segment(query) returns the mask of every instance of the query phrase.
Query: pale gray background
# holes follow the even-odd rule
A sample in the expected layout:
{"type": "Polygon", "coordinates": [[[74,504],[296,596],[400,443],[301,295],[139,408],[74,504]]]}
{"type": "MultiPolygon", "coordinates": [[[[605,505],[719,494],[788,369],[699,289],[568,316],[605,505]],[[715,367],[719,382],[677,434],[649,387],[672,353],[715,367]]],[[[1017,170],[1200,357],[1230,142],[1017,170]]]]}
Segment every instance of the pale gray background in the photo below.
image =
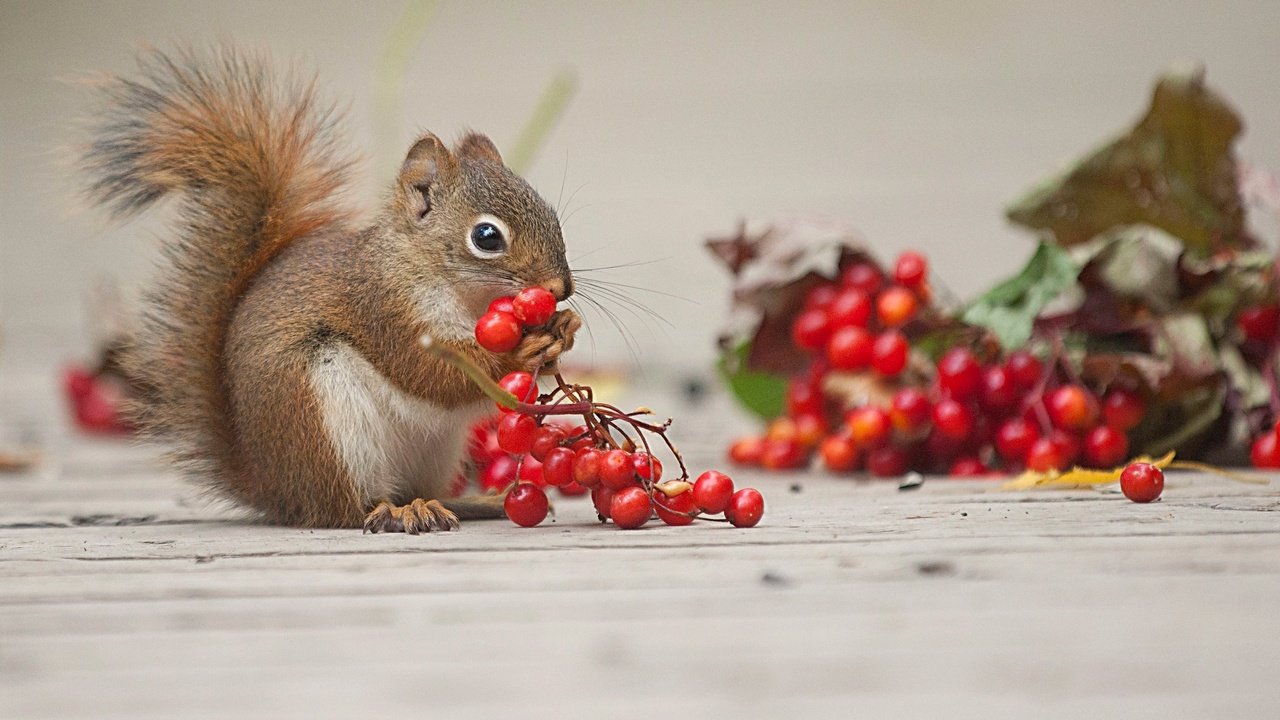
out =
{"type": "MultiPolygon", "coordinates": [[[[509,146],[553,71],[576,67],[581,89],[528,175],[553,202],[574,192],[566,231],[572,253],[586,266],[649,261],[614,278],[688,299],[636,292],[633,296],[671,320],[672,329],[631,322],[649,363],[703,368],[713,355],[712,338],[726,305],[726,277],[701,249],[704,236],[731,229],[739,217],[801,212],[824,213],[856,223],[886,256],[908,246],[928,252],[946,285],[967,297],[1018,266],[1030,251],[1029,236],[1005,225],[1001,207],[1035,182],[1132,121],[1145,107],[1152,79],[1174,60],[1204,61],[1212,83],[1234,101],[1250,123],[1240,151],[1250,161],[1280,168],[1279,2],[1168,3],[1062,2],[563,2],[468,2],[445,0],[408,69],[401,145],[420,127],[454,138],[465,126],[482,129],[509,146]]],[[[100,277],[114,277],[130,288],[146,275],[164,213],[121,227],[82,206],[65,148],[77,139],[73,119],[85,108],[83,90],[61,81],[95,70],[128,71],[137,45],[230,38],[318,71],[331,95],[349,102],[353,141],[372,153],[372,76],[382,45],[403,11],[402,2],[53,1],[0,1],[0,369],[87,354],[91,340],[85,291],[100,277]]],[[[595,346],[585,344],[579,359],[625,363],[629,357],[619,334],[595,317],[595,346]]],[[[387,178],[365,178],[362,193],[373,198],[387,178]]]]}

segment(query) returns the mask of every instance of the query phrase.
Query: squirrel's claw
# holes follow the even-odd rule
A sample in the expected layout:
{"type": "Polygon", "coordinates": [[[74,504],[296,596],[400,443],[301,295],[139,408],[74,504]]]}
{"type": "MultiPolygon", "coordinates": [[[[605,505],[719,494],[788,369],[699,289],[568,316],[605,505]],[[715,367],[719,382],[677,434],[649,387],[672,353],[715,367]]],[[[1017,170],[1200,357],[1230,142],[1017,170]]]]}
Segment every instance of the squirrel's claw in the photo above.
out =
{"type": "Polygon", "coordinates": [[[573,347],[576,333],[582,323],[580,316],[572,309],[565,309],[557,312],[544,327],[532,330],[523,339],[513,352],[516,362],[521,368],[531,371],[541,368],[553,370],[559,358],[573,347]]]}
{"type": "Polygon", "coordinates": [[[461,526],[456,515],[445,507],[437,500],[424,500],[420,498],[405,506],[396,506],[387,501],[382,501],[365,516],[362,529],[366,533],[391,532],[402,532],[415,535],[425,532],[448,531],[457,529],[461,526]]]}

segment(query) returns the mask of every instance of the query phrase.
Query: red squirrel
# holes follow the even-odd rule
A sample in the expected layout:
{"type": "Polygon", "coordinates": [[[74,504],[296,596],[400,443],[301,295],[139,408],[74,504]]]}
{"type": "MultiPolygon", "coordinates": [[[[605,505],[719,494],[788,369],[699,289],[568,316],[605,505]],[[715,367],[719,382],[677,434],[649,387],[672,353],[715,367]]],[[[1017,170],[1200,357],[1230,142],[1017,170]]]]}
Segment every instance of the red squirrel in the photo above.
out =
{"type": "Polygon", "coordinates": [[[494,354],[476,344],[473,327],[492,299],[538,284],[563,301],[575,290],[558,217],[545,200],[508,168],[488,137],[469,133],[451,149],[429,132],[412,144],[381,210],[363,225],[341,199],[353,162],[336,147],[336,113],[318,99],[312,83],[274,77],[262,60],[227,47],[207,54],[150,52],[141,58],[139,76],[106,79],[83,156],[91,198],[125,218],[172,194],[179,199],[178,219],[163,242],[164,264],[146,295],[144,318],[124,363],[151,389],[139,403],[137,418],[147,434],[168,444],[181,465],[215,491],[279,525],[413,532],[456,529],[459,518],[502,516],[502,496],[446,497],[459,469],[469,426],[493,406],[461,371],[427,353],[417,341],[425,334],[463,354],[493,376],[552,366],[572,345],[581,320],[572,310],[560,310],[545,327],[530,331],[510,353],[494,354]]]}

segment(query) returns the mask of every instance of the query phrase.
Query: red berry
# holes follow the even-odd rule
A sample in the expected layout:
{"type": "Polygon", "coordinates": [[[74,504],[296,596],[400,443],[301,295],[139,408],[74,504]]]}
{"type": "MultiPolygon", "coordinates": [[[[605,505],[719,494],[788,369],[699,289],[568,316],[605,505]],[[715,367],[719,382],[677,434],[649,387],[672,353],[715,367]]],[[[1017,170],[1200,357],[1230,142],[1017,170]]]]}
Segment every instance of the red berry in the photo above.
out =
{"type": "Polygon", "coordinates": [[[568,448],[558,447],[550,450],[546,455],[543,461],[543,478],[547,484],[558,487],[562,487],[574,481],[573,474],[574,452],[568,448]]]}
{"type": "MultiPolygon", "coordinates": [[[[498,383],[501,388],[515,395],[518,400],[525,402],[531,402],[536,400],[537,393],[532,374],[522,371],[517,371],[506,374],[498,383]]],[[[499,405],[499,409],[505,412],[513,412],[499,405]]]]}
{"type": "Polygon", "coordinates": [[[889,440],[892,425],[889,414],[882,408],[872,405],[868,405],[856,409],[850,412],[846,420],[852,440],[860,447],[868,448],[883,444],[889,440]]]}
{"type": "Polygon", "coordinates": [[[539,428],[535,419],[531,416],[515,413],[507,413],[502,416],[497,429],[497,442],[499,447],[506,452],[517,455],[529,452],[535,435],[539,428]]]}
{"type": "Polygon", "coordinates": [[[680,526],[691,524],[695,518],[688,513],[697,513],[697,508],[691,489],[672,496],[668,496],[657,490],[651,499],[654,510],[660,519],[667,525],[680,526]]]}
{"type": "Polygon", "coordinates": [[[1259,305],[1242,309],[1237,316],[1237,325],[1248,340],[1263,343],[1270,342],[1276,335],[1277,331],[1280,327],[1280,306],[1272,305],[1259,305]]]}
{"type": "Polygon", "coordinates": [[[894,477],[903,475],[907,471],[908,463],[908,456],[906,450],[894,445],[886,445],[871,450],[867,457],[867,469],[873,475],[879,477],[894,477]]]}
{"type": "Polygon", "coordinates": [[[497,429],[492,425],[491,421],[483,421],[472,426],[468,446],[468,453],[471,459],[479,466],[488,465],[494,458],[507,454],[500,446],[497,429]]]}
{"type": "Polygon", "coordinates": [[[633,453],[632,458],[633,466],[636,474],[644,480],[657,483],[661,479],[663,468],[662,463],[644,451],[633,453]]]}
{"type": "Polygon", "coordinates": [[[1037,357],[1024,350],[1020,350],[1011,354],[1006,362],[1006,368],[1015,385],[1019,390],[1024,392],[1033,388],[1041,381],[1043,373],[1043,365],[1037,357]]]}
{"type": "Polygon", "coordinates": [[[78,399],[85,397],[93,391],[95,384],[95,379],[91,372],[78,367],[64,369],[63,378],[64,389],[71,398],[78,399]]]}
{"type": "Polygon", "coordinates": [[[792,338],[796,346],[806,351],[818,351],[824,347],[831,333],[830,323],[828,313],[822,310],[805,310],[796,317],[792,326],[792,338]]]}
{"type": "Polygon", "coordinates": [[[759,492],[752,488],[743,488],[733,494],[725,510],[725,516],[735,527],[744,528],[754,527],[760,520],[764,511],[764,503],[763,498],[759,492]]]}
{"type": "Polygon", "coordinates": [[[914,437],[925,430],[932,415],[933,406],[927,394],[921,389],[914,387],[907,387],[899,390],[892,399],[889,415],[894,428],[900,433],[908,437],[914,437]]]}
{"type": "Polygon", "coordinates": [[[1149,503],[1159,498],[1162,493],[1164,484],[1164,475],[1161,469],[1148,463],[1132,463],[1125,468],[1121,475],[1120,483],[1123,494],[1132,501],[1138,503],[1149,503]]]}
{"type": "Polygon", "coordinates": [[[1038,472],[1047,472],[1051,470],[1064,470],[1070,462],[1065,459],[1063,449],[1050,438],[1041,438],[1034,441],[1026,456],[1026,464],[1029,469],[1038,472]]]}
{"type": "Polygon", "coordinates": [[[533,527],[539,524],[546,518],[549,508],[549,503],[545,494],[540,488],[528,483],[518,483],[506,496],[504,502],[504,509],[507,516],[518,525],[525,527],[533,527]]]}
{"type": "Polygon", "coordinates": [[[1133,391],[1122,388],[1114,388],[1104,396],[1102,404],[1102,412],[1105,424],[1122,432],[1126,432],[1140,423],[1145,411],[1145,403],[1140,395],[1133,391]]]}
{"type": "Polygon", "coordinates": [[[1253,467],[1261,469],[1271,469],[1280,468],[1280,434],[1273,430],[1267,430],[1253,441],[1251,448],[1251,460],[1253,467]]]}
{"type": "Polygon", "coordinates": [[[1085,436],[1084,447],[1085,460],[1090,466],[1098,468],[1108,468],[1116,466],[1125,461],[1128,456],[1129,446],[1126,434],[1106,425],[1094,428],[1085,436]]]}
{"type": "Polygon", "coordinates": [[[914,294],[909,290],[900,286],[893,286],[883,291],[876,300],[877,317],[883,327],[900,327],[910,321],[916,313],[918,306],[918,302],[914,294]]]}
{"type": "Polygon", "coordinates": [[[798,441],[792,440],[766,440],[760,462],[761,466],[767,469],[776,470],[797,469],[804,465],[807,459],[804,450],[798,441]]]}
{"type": "Polygon", "coordinates": [[[819,414],[807,413],[797,416],[794,420],[796,430],[795,439],[802,447],[810,448],[816,445],[827,433],[828,428],[825,418],[819,414]]]}
{"type": "Polygon", "coordinates": [[[539,486],[545,486],[546,484],[543,474],[542,462],[528,455],[524,455],[518,462],[520,466],[516,477],[521,481],[532,483],[539,486]]]}
{"type": "Polygon", "coordinates": [[[888,377],[897,376],[906,367],[909,347],[906,338],[901,334],[895,331],[889,331],[876,338],[872,347],[871,365],[878,374],[888,377]]]}
{"type": "Polygon", "coordinates": [[[836,285],[832,283],[826,282],[815,285],[811,288],[806,295],[804,309],[819,309],[824,310],[831,306],[837,296],[839,291],[836,285]]]}
{"type": "Polygon", "coordinates": [[[730,477],[718,471],[710,470],[702,473],[695,481],[692,492],[695,503],[702,512],[709,514],[718,514],[724,511],[734,492],[734,485],[730,477]]]}
{"type": "Polygon", "coordinates": [[[513,296],[503,296],[494,299],[487,308],[487,312],[503,312],[514,315],[513,296]]]}
{"type": "Polygon", "coordinates": [[[945,398],[934,406],[932,415],[935,428],[944,435],[954,440],[959,441],[966,440],[974,430],[976,419],[973,413],[967,406],[951,398],[945,398]]]}
{"type": "Polygon", "coordinates": [[[606,451],[600,464],[600,478],[603,485],[608,488],[616,490],[634,485],[636,481],[634,467],[630,453],[620,449],[606,451]]]}
{"type": "Polygon", "coordinates": [[[504,455],[494,459],[481,473],[479,479],[481,489],[487,491],[504,491],[516,478],[518,463],[515,459],[509,456],[504,455]]]}
{"type": "Polygon", "coordinates": [[[527,327],[536,327],[546,324],[554,314],[557,300],[554,295],[546,289],[538,287],[523,288],[513,299],[514,317],[527,327]]]}
{"type": "Polygon", "coordinates": [[[1001,416],[1005,415],[1014,409],[1018,401],[1018,391],[1007,369],[999,366],[988,367],[983,373],[979,400],[983,409],[990,413],[1001,416]]]}
{"type": "Polygon", "coordinates": [[[955,460],[951,465],[948,474],[954,477],[977,477],[986,475],[991,471],[976,457],[963,457],[955,460]]]}
{"type": "Polygon", "coordinates": [[[937,378],[939,387],[952,398],[962,402],[976,397],[982,385],[982,369],[973,354],[965,348],[953,348],[944,354],[937,364],[937,378]]]}
{"type": "Polygon", "coordinates": [[[1048,439],[1056,445],[1065,463],[1069,465],[1076,461],[1081,451],[1081,442],[1080,438],[1072,434],[1059,429],[1053,429],[1048,436],[1048,439]]]}
{"type": "Polygon", "coordinates": [[[858,461],[858,452],[857,445],[848,437],[841,435],[834,435],[824,439],[819,447],[819,453],[822,458],[824,466],[832,472],[846,472],[855,469],[858,461]]]}
{"type": "Polygon", "coordinates": [[[858,289],[869,296],[873,296],[879,291],[883,279],[881,273],[874,265],[864,262],[858,262],[844,269],[841,273],[840,282],[841,286],[858,289]]]}
{"type": "Polygon", "coordinates": [[[610,518],[612,500],[617,491],[601,486],[591,489],[591,498],[601,522],[610,518]]]}
{"type": "Polygon", "coordinates": [[[834,369],[854,371],[866,369],[871,363],[873,351],[874,336],[862,327],[848,326],[836,330],[829,339],[826,350],[826,357],[834,369]]]}
{"type": "Polygon", "coordinates": [[[557,490],[563,495],[569,497],[580,496],[589,492],[589,488],[583,486],[575,482],[571,482],[565,485],[557,487],[557,490]]]}
{"type": "Polygon", "coordinates": [[[537,428],[533,435],[528,453],[538,460],[543,461],[550,450],[557,447],[565,440],[566,436],[564,429],[554,424],[547,424],[537,428]]]}
{"type": "Polygon", "coordinates": [[[793,417],[807,413],[823,413],[824,398],[819,384],[805,379],[793,379],[788,385],[786,399],[788,415],[793,417]]]}
{"type": "Polygon", "coordinates": [[[846,288],[839,293],[829,307],[828,313],[831,324],[834,329],[852,326],[866,328],[869,323],[872,311],[872,300],[866,293],[854,288],[846,288]]]}
{"type": "Polygon", "coordinates": [[[1099,413],[1098,404],[1092,393],[1078,385],[1070,384],[1057,388],[1046,396],[1045,405],[1052,423],[1058,428],[1078,431],[1087,429],[1096,423],[1099,413]]]}
{"type": "Polygon", "coordinates": [[[995,446],[1000,455],[1007,463],[1024,464],[1028,453],[1032,446],[1040,437],[1035,425],[1022,418],[1015,418],[1002,423],[997,431],[995,438],[995,446]]]}
{"type": "Polygon", "coordinates": [[[496,353],[505,353],[515,348],[520,342],[522,335],[521,326],[515,315],[503,312],[487,312],[477,323],[475,330],[475,336],[478,342],[483,348],[496,353]]]}
{"type": "Polygon", "coordinates": [[[586,488],[591,488],[600,484],[600,474],[602,461],[604,453],[596,448],[584,448],[576,452],[573,465],[573,481],[586,488]]]}
{"type": "Polygon", "coordinates": [[[894,269],[894,280],[899,284],[911,289],[918,289],[923,285],[927,275],[927,262],[923,256],[913,251],[906,251],[898,256],[894,269]]]}
{"type": "Polygon", "coordinates": [[[617,526],[622,529],[632,529],[639,528],[647,522],[652,514],[652,505],[649,495],[643,488],[632,486],[619,490],[614,494],[610,506],[610,517],[617,526]]]}
{"type": "Polygon", "coordinates": [[[731,445],[728,454],[729,459],[735,464],[749,466],[759,465],[763,455],[765,440],[759,437],[745,437],[737,440],[731,445]]]}

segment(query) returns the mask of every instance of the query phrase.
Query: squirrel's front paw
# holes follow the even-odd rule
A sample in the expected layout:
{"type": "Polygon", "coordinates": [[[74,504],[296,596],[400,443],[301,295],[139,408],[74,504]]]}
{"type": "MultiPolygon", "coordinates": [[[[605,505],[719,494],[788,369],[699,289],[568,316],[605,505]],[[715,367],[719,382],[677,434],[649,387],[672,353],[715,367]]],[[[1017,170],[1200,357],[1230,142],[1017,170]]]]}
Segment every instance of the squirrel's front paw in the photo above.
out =
{"type": "Polygon", "coordinates": [[[542,368],[553,370],[560,356],[572,348],[576,332],[581,326],[581,319],[576,312],[570,309],[565,309],[557,312],[545,326],[531,330],[524,337],[512,353],[519,368],[531,371],[542,368]]]}
{"type": "Polygon", "coordinates": [[[365,518],[363,528],[365,533],[392,532],[403,532],[409,534],[417,534],[425,532],[456,530],[459,526],[457,515],[444,507],[438,500],[424,500],[420,498],[405,506],[396,506],[386,501],[379,503],[365,518]]]}

